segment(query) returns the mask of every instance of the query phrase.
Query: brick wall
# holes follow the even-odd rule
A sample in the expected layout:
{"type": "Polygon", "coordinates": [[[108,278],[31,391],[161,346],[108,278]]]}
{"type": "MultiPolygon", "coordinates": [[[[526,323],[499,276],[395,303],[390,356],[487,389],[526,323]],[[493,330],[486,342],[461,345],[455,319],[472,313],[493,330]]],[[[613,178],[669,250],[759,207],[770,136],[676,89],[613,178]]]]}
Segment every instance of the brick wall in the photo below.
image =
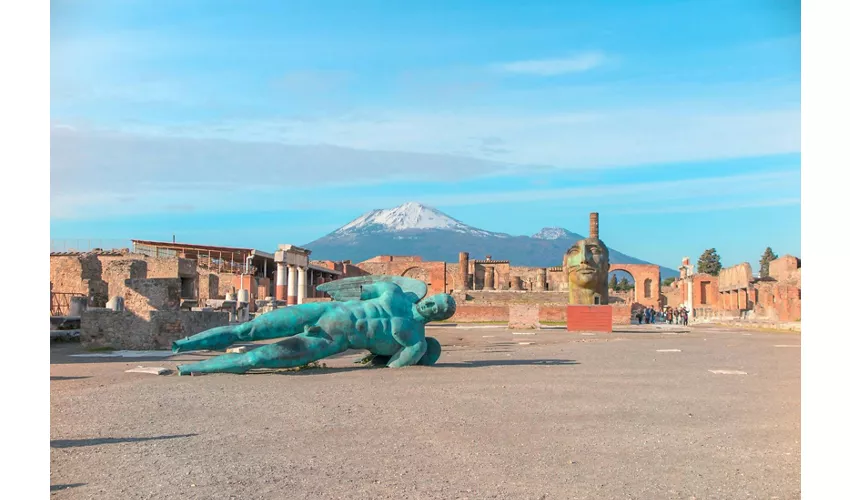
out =
{"type": "Polygon", "coordinates": [[[566,308],[565,304],[560,306],[540,306],[539,309],[540,322],[555,322],[562,323],[566,322],[566,308]]]}
{"type": "Polygon", "coordinates": [[[511,304],[508,308],[509,317],[508,320],[508,328],[538,328],[540,325],[540,306],[535,304],[511,304]]]}
{"type": "Polygon", "coordinates": [[[428,295],[446,293],[446,262],[424,262],[420,260],[408,260],[408,258],[396,258],[396,256],[380,256],[384,257],[392,257],[392,261],[371,259],[367,261],[358,263],[356,267],[372,275],[387,275],[402,276],[421,280],[428,284],[428,295]]]}
{"type": "Polygon", "coordinates": [[[613,324],[613,315],[612,306],[606,305],[592,306],[571,305],[567,307],[567,330],[575,332],[579,331],[596,332],[612,332],[613,324]]]}
{"type": "Polygon", "coordinates": [[[634,315],[632,306],[627,305],[621,305],[610,305],[612,313],[612,319],[614,325],[626,325],[631,324],[632,318],[634,315]]]}
{"type": "Polygon", "coordinates": [[[447,321],[452,322],[464,323],[479,322],[507,322],[509,318],[509,306],[481,305],[461,305],[459,304],[454,315],[447,321]]]}

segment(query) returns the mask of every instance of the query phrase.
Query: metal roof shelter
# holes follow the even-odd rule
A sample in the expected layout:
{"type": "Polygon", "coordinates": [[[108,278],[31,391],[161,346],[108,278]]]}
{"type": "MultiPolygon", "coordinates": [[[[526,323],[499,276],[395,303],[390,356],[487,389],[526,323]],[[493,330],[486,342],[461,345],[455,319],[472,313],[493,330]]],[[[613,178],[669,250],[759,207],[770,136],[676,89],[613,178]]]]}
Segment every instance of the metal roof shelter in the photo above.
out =
{"type": "Polygon", "coordinates": [[[181,257],[198,261],[200,267],[227,273],[256,275],[270,278],[275,267],[273,254],[254,249],[246,248],[191,244],[187,243],[140,240],[132,240],[133,252],[155,257],[181,257]]]}
{"type": "MultiPolygon", "coordinates": [[[[200,267],[227,273],[240,274],[250,274],[258,276],[272,278],[275,269],[274,254],[255,249],[247,248],[191,244],[187,243],[140,240],[132,240],[133,252],[155,257],[181,257],[197,261],[200,267]]],[[[307,270],[313,270],[332,275],[339,276],[341,272],[310,263],[307,270]]]]}

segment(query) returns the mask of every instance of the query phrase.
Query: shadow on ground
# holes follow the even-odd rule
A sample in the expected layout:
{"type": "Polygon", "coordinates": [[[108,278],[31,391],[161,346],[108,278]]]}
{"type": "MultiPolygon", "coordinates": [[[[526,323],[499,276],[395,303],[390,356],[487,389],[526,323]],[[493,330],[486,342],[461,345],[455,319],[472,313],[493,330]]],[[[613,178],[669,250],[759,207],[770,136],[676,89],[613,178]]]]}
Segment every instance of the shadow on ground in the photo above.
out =
{"type": "Polygon", "coordinates": [[[82,486],[84,486],[88,483],[74,483],[70,484],[65,484],[51,485],[50,487],[50,492],[57,491],[82,486]]]}
{"type": "Polygon", "coordinates": [[[138,437],[116,438],[98,438],[88,439],[66,440],[51,440],[51,448],[63,448],[78,447],[131,442],[138,442],[156,440],[161,440],[181,438],[197,436],[196,432],[191,434],[155,436],[153,437],[138,437]]]}
{"type": "Polygon", "coordinates": [[[89,376],[51,376],[50,379],[51,381],[72,380],[83,379],[92,378],[89,376]]]}
{"type": "Polygon", "coordinates": [[[580,363],[574,360],[552,359],[538,359],[532,360],[512,359],[510,360],[481,360],[452,363],[438,363],[433,367],[461,367],[459,368],[476,367],[503,366],[519,366],[542,365],[575,365],[580,363]]]}

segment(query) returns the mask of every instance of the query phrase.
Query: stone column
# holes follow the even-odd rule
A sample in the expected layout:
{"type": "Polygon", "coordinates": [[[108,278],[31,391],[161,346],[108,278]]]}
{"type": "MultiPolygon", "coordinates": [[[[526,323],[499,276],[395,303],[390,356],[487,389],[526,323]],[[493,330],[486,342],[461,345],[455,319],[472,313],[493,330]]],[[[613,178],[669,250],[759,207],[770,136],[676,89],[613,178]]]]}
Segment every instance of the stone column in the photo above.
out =
{"type": "Polygon", "coordinates": [[[287,273],[288,277],[287,292],[287,305],[289,306],[297,304],[297,295],[296,297],[297,286],[296,279],[297,279],[295,267],[294,265],[287,265],[288,269],[287,273]]]}
{"type": "Polygon", "coordinates": [[[460,284],[458,288],[459,290],[464,291],[468,289],[469,273],[469,256],[468,252],[459,252],[459,274],[460,284]]]}
{"type": "Polygon", "coordinates": [[[278,301],[282,301],[286,300],[286,292],[285,279],[286,269],[284,263],[277,263],[277,267],[275,275],[276,280],[275,299],[278,301]]]}
{"type": "Polygon", "coordinates": [[[485,266],[484,271],[485,271],[484,276],[484,281],[483,290],[494,290],[494,268],[491,266],[485,266]]]}
{"type": "Polygon", "coordinates": [[[297,303],[301,305],[306,297],[307,286],[306,273],[306,267],[298,267],[298,288],[297,303]]]}
{"type": "Polygon", "coordinates": [[[546,291],[546,268],[539,268],[537,272],[535,284],[535,291],[546,291]]]}

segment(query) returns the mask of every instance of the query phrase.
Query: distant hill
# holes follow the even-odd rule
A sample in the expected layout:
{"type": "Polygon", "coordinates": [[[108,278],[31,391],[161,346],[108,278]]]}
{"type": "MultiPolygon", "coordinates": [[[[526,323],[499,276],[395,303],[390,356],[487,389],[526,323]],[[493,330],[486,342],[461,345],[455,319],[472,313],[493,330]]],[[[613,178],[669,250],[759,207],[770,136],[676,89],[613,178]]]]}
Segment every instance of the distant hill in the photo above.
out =
{"type": "MultiPolygon", "coordinates": [[[[457,262],[459,251],[467,251],[473,259],[484,259],[487,254],[498,260],[510,260],[513,265],[549,267],[562,265],[563,254],[572,244],[585,237],[563,228],[546,227],[533,236],[518,236],[488,231],[470,226],[436,209],[414,202],[409,202],[394,208],[374,210],[364,214],[329,234],[305,245],[312,250],[312,258],[319,260],[348,260],[360,262],[378,255],[418,255],[427,260],[457,262]]],[[[651,263],[627,255],[609,247],[610,263],[645,264],[651,263]]],[[[661,266],[661,279],[679,275],[678,271],[661,266]]]]}

